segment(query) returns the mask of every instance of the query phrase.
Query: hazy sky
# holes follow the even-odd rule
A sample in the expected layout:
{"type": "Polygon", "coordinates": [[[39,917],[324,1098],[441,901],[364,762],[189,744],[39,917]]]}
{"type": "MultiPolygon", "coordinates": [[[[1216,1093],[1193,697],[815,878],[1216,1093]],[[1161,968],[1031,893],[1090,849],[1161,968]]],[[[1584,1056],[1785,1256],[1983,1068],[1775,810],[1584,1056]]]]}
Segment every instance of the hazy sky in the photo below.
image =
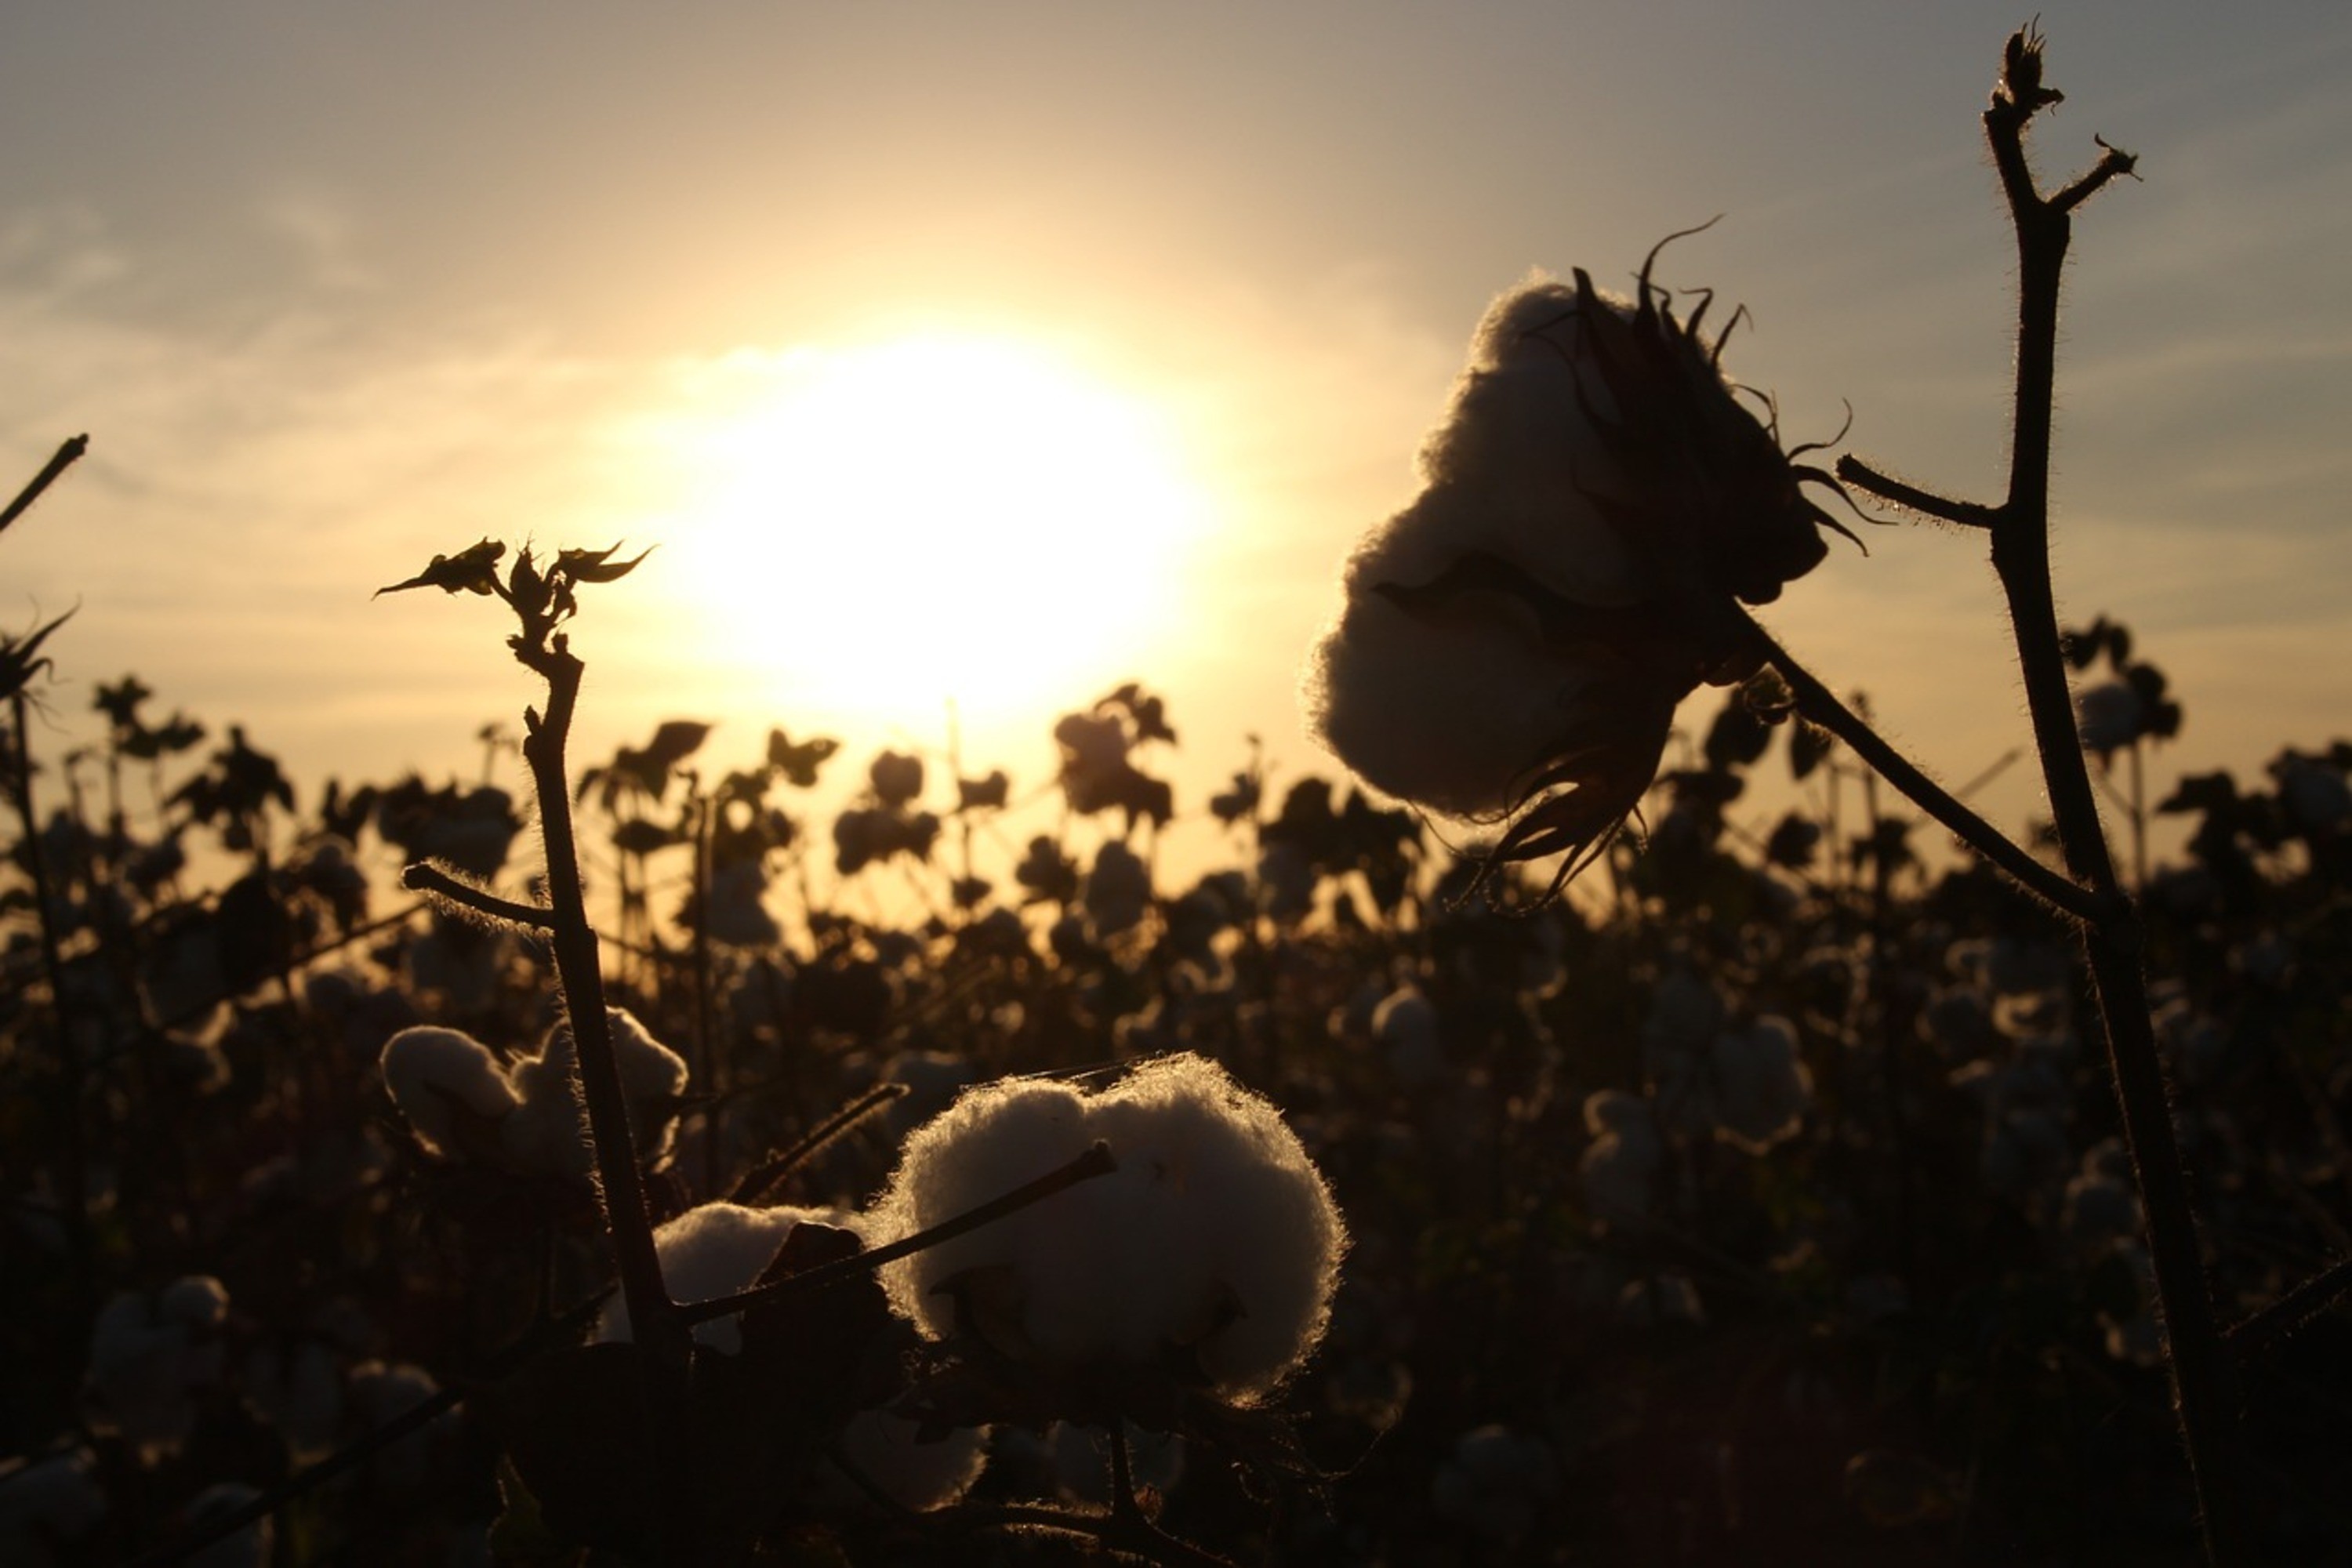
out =
{"type": "MultiPolygon", "coordinates": [[[[1295,675],[1355,535],[1411,498],[1413,458],[1488,299],[1538,266],[1622,285],[1663,234],[1726,215],[1669,252],[1662,275],[1750,307],[1727,366],[1779,395],[1790,439],[1829,437],[1853,404],[1851,449],[1926,482],[1994,499],[2006,421],[2011,245],[1976,122],[2014,11],[1984,4],[1110,5],[405,4],[26,2],[0,15],[0,485],[30,474],[66,434],[90,432],[91,457],[0,545],[8,626],[82,605],[57,642],[59,721],[79,725],[95,685],[129,670],[215,728],[234,718],[305,777],[470,769],[474,730],[530,696],[488,604],[367,595],[478,536],[661,545],[638,577],[592,600],[576,641],[592,664],[583,760],[671,715],[724,719],[712,759],[749,762],[772,721],[877,746],[945,742],[943,698],[877,712],[845,676],[908,645],[940,579],[992,586],[966,644],[1016,650],[1031,713],[961,690],[967,754],[1042,785],[1052,717],[1131,676],[1165,693],[1182,735],[1180,804],[1197,811],[1255,731],[1285,774],[1328,767],[1297,731],[1295,675]],[[780,413],[767,469],[745,415],[880,365],[876,413],[835,465],[877,486],[950,466],[967,484],[918,494],[955,530],[867,511],[833,533],[889,536],[882,552],[808,572],[829,525],[775,456],[833,441],[780,413]],[[1016,348],[1103,405],[1028,400],[887,354],[908,342],[1016,348]],[[1033,514],[1096,498],[1097,515],[1007,592],[987,574],[1033,514]],[[1154,453],[1151,486],[1087,464],[1131,436],[1154,453]],[[762,472],[779,488],[769,533],[725,531],[755,526],[762,472]]],[[[2102,195],[2078,222],[2061,363],[2061,591],[2069,612],[2125,618],[2186,700],[2189,726],[2163,769],[2238,766],[2345,732],[2346,495],[2352,492],[2352,15],[2337,4],[2045,6],[2051,79],[2069,98],[2036,137],[2052,182],[2090,163],[2096,132],[2140,154],[2145,180],[2102,195]]],[[[1974,540],[1900,527],[1838,550],[1768,618],[1835,686],[1867,689],[1890,727],[1946,778],[1969,777],[2023,738],[1989,570],[1974,540]]],[[[2030,804],[2021,785],[1989,801],[2011,822],[2030,804]]]]}

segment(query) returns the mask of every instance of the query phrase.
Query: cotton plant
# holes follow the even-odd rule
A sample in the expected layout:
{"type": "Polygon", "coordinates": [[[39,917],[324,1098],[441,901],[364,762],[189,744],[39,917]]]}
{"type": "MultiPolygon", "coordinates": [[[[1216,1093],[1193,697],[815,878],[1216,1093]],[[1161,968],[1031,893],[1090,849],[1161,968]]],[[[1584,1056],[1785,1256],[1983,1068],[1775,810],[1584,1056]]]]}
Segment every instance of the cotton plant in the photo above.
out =
{"type": "Polygon", "coordinates": [[[1966,501],[1893,477],[1849,454],[1826,471],[1781,448],[1775,421],[1739,401],[1720,365],[1725,343],[1696,330],[1711,293],[1679,317],[1650,256],[1629,299],[1609,296],[1578,268],[1572,284],[1541,278],[1507,292],[1486,313],[1446,417],[1425,448],[1422,493],[1358,545],[1342,572],[1342,606],[1308,657],[1307,717],[1322,741],[1362,778],[1435,816],[1496,828],[1487,868],[1550,860],[1552,893],[1603,848],[1655,781],[1678,703],[1703,683],[1750,680],[1768,667],[1783,711],[1824,731],[2042,905],[2079,947],[2091,978],[2140,1197],[2171,1376],[2210,1559],[2232,1563],[2251,1556],[2233,1369],[2217,1323],[2150,1018],[2139,914],[2104,831],[2054,604],[2050,500],[2057,305],[2075,214],[2094,195],[2136,172],[2132,155],[2103,141],[2094,166],[2053,190],[2042,185],[2026,153],[2027,128],[2063,97],[2046,81],[2042,36],[2030,26],[2010,37],[1982,123],[2017,243],[2019,301],[2008,488],[1998,502],[1966,501]],[[1864,493],[1986,545],[2007,607],[2061,865],[2054,869],[1934,782],[1781,646],[1750,613],[1821,564],[1837,521],[1807,493],[1812,485],[1864,493]]]}

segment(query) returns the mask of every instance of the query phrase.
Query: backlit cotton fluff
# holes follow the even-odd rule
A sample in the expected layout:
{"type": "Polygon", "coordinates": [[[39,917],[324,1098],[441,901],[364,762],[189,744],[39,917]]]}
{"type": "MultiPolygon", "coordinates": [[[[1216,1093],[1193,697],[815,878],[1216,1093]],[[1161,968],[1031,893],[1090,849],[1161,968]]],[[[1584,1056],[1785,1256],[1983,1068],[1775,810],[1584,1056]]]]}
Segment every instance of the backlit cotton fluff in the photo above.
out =
{"type": "Polygon", "coordinates": [[[1441,815],[1478,823],[1511,819],[1494,855],[1504,861],[1563,855],[1570,870],[1633,809],[1654,775],[1676,703],[1704,680],[1740,677],[1745,630],[1735,602],[1765,603],[1824,555],[1819,527],[1838,527],[1798,486],[1830,476],[1791,464],[1770,429],[1738,401],[1696,329],[1706,305],[1680,322],[1644,265],[1634,300],[1602,295],[1580,269],[1572,285],[1540,278],[1497,300],[1483,321],[1445,421],[1425,446],[1420,498],[1364,538],[1345,567],[1345,605],[1310,656],[1306,697],[1310,725],[1323,743],[1371,784],[1441,815]]]}
{"type": "Polygon", "coordinates": [[[1347,1234],[1322,1178],[1277,1110],[1206,1059],[1187,1054],[1153,1060],[1096,1095],[1055,1080],[1012,1080],[972,1090],[908,1140],[888,1190],[869,1214],[878,1236],[903,1237],[971,1209],[1075,1159],[1097,1139],[1107,1142],[1118,1166],[992,1224],[889,1266],[882,1276],[897,1308],[934,1336],[955,1330],[961,1298],[969,1323],[1004,1353],[1062,1369],[1165,1365],[1172,1352],[1189,1351],[1211,1385],[1226,1398],[1247,1402],[1267,1394],[1301,1363],[1322,1334],[1347,1234]]]}
{"type": "MultiPolygon", "coordinates": [[[[577,1047],[569,1019],[553,1025],[538,1056],[516,1063],[509,1078],[520,1103],[500,1127],[505,1163],[523,1173],[558,1175],[586,1181],[595,1163],[578,1079],[577,1047]]],[[[676,1130],[676,1100],[689,1081],[688,1065],[625,1009],[606,1008],[610,1032],[639,1161],[647,1163],[667,1154],[676,1130]]]]}
{"type": "Polygon", "coordinates": [[[469,1140],[460,1133],[461,1122],[479,1127],[498,1123],[520,1103],[505,1069],[487,1046],[460,1031],[438,1026],[416,1026],[400,1030],[386,1042],[380,1058],[380,1070],[388,1093],[428,1152],[457,1154],[469,1140]]]}

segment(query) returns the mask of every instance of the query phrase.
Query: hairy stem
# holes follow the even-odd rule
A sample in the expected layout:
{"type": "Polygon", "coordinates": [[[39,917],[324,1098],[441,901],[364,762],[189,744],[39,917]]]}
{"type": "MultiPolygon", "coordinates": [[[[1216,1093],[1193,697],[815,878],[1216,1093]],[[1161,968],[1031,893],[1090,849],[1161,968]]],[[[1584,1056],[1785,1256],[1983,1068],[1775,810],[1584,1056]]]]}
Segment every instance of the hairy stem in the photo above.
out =
{"type": "Polygon", "coordinates": [[[2175,1135],[2147,995],[2137,912],[2119,885],[2079,738],[2059,635],[2049,557],[2049,473],[2059,291],[2074,206],[2116,174],[2129,172],[2129,158],[2109,148],[2099,167],[2051,199],[2038,193],[2023,149],[2024,132],[2042,96],[2003,85],[1983,118],[2015,229],[2021,270],[2014,420],[2009,489],[1992,531],[1991,557],[2008,603],[2051,807],[2068,871],[2097,897],[2101,910],[2081,931],[2141,1195],[2181,1427],[2200,1506],[2206,1552],[2214,1563],[2245,1563],[2252,1549],[2241,1489],[2242,1466],[2233,1368],[2219,1331],[2200,1251],[2193,1207],[2175,1135]]]}
{"type": "Polygon", "coordinates": [[[566,777],[565,747],[584,668],[559,633],[549,645],[519,640],[516,657],[549,683],[547,712],[527,711],[524,754],[533,777],[545,847],[552,947],[572,1029],[598,1177],[619,1275],[636,1342],[660,1364],[684,1374],[690,1354],[689,1329],[664,1287],[606,1009],[598,940],[586,914],[566,777]]]}

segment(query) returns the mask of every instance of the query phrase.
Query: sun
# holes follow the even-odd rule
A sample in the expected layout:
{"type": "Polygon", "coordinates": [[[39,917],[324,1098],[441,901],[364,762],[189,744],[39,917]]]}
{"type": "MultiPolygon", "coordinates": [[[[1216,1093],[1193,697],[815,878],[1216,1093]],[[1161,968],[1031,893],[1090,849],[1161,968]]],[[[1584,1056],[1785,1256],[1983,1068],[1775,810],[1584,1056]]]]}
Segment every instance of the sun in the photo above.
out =
{"type": "Polygon", "coordinates": [[[1176,621],[1186,545],[1199,537],[1206,510],[1165,410],[1060,356],[1015,342],[979,336],[918,336],[854,346],[730,356],[722,390],[686,436],[692,496],[674,523],[675,573],[703,630],[733,657],[775,670],[777,696],[799,708],[931,729],[949,703],[968,719],[1047,721],[1038,708],[1138,675],[1176,621]]]}

